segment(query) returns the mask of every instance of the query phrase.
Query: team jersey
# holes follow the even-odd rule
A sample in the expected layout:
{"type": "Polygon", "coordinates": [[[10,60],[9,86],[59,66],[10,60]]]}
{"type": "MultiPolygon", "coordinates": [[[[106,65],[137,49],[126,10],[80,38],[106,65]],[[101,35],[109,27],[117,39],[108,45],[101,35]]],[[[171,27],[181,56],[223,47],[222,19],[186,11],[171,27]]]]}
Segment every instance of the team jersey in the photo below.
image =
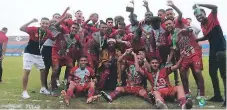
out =
{"type": "Polygon", "coordinates": [[[76,66],[77,67],[72,68],[70,72],[69,79],[69,81],[74,81],[76,83],[80,84],[84,84],[90,82],[91,78],[94,78],[95,76],[94,70],[92,68],[88,67],[86,67],[86,68],[82,70],[80,67],[76,66]]]}

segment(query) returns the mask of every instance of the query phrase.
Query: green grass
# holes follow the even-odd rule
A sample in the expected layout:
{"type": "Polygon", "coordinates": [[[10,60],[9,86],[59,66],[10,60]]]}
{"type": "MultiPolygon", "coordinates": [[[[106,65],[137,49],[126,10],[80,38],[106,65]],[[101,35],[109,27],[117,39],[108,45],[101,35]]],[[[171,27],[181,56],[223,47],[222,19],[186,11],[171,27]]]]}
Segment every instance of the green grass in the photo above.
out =
{"type": "MultiPolygon", "coordinates": [[[[89,109],[99,108],[112,109],[116,108],[121,109],[121,108],[128,109],[140,109],[138,108],[145,109],[153,108],[155,107],[142,99],[134,96],[126,96],[120,97],[112,102],[113,103],[108,103],[103,100],[105,99],[100,99],[99,101],[95,102],[92,104],[86,104],[86,98],[84,97],[80,97],[72,100],[70,106],[66,107],[63,101],[60,97],[55,97],[47,96],[39,94],[40,86],[40,75],[37,69],[33,68],[30,74],[28,86],[28,91],[31,97],[30,99],[25,100],[21,98],[22,88],[22,80],[23,74],[22,65],[22,57],[7,57],[4,59],[3,66],[4,70],[3,77],[3,83],[0,84],[0,109],[16,108],[27,109],[33,109],[37,108],[44,109],[74,109],[78,108],[89,109]]],[[[208,98],[212,97],[213,93],[213,91],[210,77],[208,71],[208,58],[206,57],[205,56],[203,60],[204,64],[204,69],[203,73],[205,84],[205,91],[207,98],[208,98]]],[[[194,79],[190,73],[190,88],[192,92],[193,98],[195,101],[196,91],[196,85],[194,79]]],[[[217,103],[207,102],[207,106],[205,108],[217,109],[221,109],[221,104],[223,103],[217,103]]],[[[170,103],[168,102],[167,104],[169,108],[179,108],[177,103],[170,103]]],[[[219,74],[219,80],[222,93],[223,93],[223,84],[219,74]]],[[[194,101],[194,108],[199,108],[198,103],[194,101]]],[[[173,75],[170,75],[171,79],[173,79],[173,75]]],[[[49,77],[50,79],[50,74],[49,77]]]]}

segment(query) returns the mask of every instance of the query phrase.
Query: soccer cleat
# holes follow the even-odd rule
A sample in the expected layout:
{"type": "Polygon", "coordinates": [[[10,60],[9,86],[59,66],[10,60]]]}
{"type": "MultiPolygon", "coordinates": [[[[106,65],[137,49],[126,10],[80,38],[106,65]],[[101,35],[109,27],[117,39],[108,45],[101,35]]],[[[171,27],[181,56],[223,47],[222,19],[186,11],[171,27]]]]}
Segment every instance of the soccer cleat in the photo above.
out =
{"type": "Polygon", "coordinates": [[[149,99],[150,99],[152,104],[155,104],[155,99],[154,95],[150,92],[148,93],[149,99]]]}
{"type": "Polygon", "coordinates": [[[101,91],[101,95],[106,101],[111,102],[112,102],[112,99],[110,95],[109,95],[103,91],[101,91]]]}
{"type": "Polygon", "coordinates": [[[40,92],[41,94],[50,95],[50,92],[44,87],[43,86],[40,90],[40,92]]]}
{"type": "Polygon", "coordinates": [[[157,99],[156,101],[156,105],[157,109],[168,109],[168,108],[161,100],[157,99]]]}
{"type": "Polygon", "coordinates": [[[27,99],[31,98],[30,97],[27,91],[23,91],[22,94],[22,98],[27,99]]]}
{"type": "Polygon", "coordinates": [[[191,109],[193,105],[192,99],[190,98],[188,98],[185,104],[182,105],[182,109],[191,109]]]}

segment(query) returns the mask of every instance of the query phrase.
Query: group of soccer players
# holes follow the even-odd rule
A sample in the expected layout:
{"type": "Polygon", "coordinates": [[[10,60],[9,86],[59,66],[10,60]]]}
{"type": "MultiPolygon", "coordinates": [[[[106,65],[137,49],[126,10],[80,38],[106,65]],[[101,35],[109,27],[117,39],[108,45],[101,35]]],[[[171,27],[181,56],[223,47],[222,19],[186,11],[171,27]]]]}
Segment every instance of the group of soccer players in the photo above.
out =
{"type": "MultiPolygon", "coordinates": [[[[123,94],[132,94],[137,95],[156,105],[157,108],[167,108],[164,100],[177,98],[181,108],[192,109],[192,99],[191,92],[189,88],[189,67],[191,70],[198,88],[197,93],[197,98],[200,104],[205,105],[205,86],[202,72],[203,68],[202,55],[202,50],[197,41],[208,40],[210,44],[209,63],[209,73],[212,80],[214,91],[214,96],[209,101],[224,102],[221,95],[217,75],[218,67],[223,80],[225,92],[226,92],[226,81],[225,54],[226,44],[220,24],[217,17],[217,6],[205,4],[197,4],[193,6],[195,16],[200,23],[204,37],[198,38],[199,30],[190,25],[191,19],[184,19],[182,13],[172,1],[168,1],[167,5],[171,7],[165,10],[161,8],[158,12],[158,16],[153,16],[153,14],[149,9],[147,0],[143,2],[147,10],[144,20],[138,22],[137,16],[133,11],[133,7],[127,7],[130,13],[129,18],[131,24],[126,25],[123,16],[117,16],[114,18],[107,18],[106,21],[98,20],[99,16],[96,12],[92,14],[85,22],[82,11],[78,10],[75,14],[76,19],[72,21],[72,15],[67,13],[69,6],[62,15],[56,13],[51,20],[45,17],[40,20],[40,27],[29,27],[30,24],[39,21],[35,18],[21,27],[20,30],[29,34],[29,42],[25,49],[23,56],[23,69],[24,69],[22,98],[26,99],[30,97],[27,91],[27,87],[30,71],[34,64],[40,71],[41,86],[40,93],[55,96],[60,96],[58,92],[60,84],[59,78],[62,66],[66,66],[64,79],[65,85],[65,90],[62,90],[61,94],[64,98],[65,103],[69,106],[70,99],[77,96],[82,93],[87,93],[87,103],[91,103],[101,96],[109,102],[111,102],[119,96],[123,94]],[[50,67],[52,68],[50,87],[49,93],[47,80],[50,67]],[[169,74],[174,73],[175,86],[170,84],[169,74]],[[204,7],[212,10],[210,14],[206,18],[206,12],[200,7],[204,7]],[[152,89],[147,89],[147,79],[152,89]],[[179,84],[178,71],[182,84],[179,84]],[[179,14],[175,17],[174,9],[179,14]],[[106,90],[111,92],[107,95],[106,90]]],[[[225,107],[226,100],[223,105],[225,107]]]]}

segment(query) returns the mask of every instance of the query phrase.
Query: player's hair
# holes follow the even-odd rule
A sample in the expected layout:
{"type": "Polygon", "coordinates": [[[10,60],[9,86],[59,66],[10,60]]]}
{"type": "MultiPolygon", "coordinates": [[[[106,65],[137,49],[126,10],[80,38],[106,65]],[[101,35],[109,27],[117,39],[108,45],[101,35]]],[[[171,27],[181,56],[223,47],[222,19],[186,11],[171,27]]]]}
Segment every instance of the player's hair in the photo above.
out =
{"type": "Polygon", "coordinates": [[[82,58],[86,58],[87,60],[88,56],[84,55],[83,55],[79,58],[81,59],[82,58]]]}
{"type": "Polygon", "coordinates": [[[2,31],[5,31],[9,29],[5,27],[4,27],[3,26],[2,31]]]}
{"type": "Polygon", "coordinates": [[[159,9],[158,12],[162,12],[164,13],[167,12],[163,9],[159,9]]]}
{"type": "Polygon", "coordinates": [[[53,17],[56,15],[62,16],[58,13],[54,13],[56,14],[53,14],[53,17]]]}
{"type": "Polygon", "coordinates": [[[190,18],[185,18],[191,20],[193,19],[190,18]]]}
{"type": "Polygon", "coordinates": [[[83,12],[81,10],[77,10],[76,13],[81,12],[83,12]]]}
{"type": "Polygon", "coordinates": [[[172,11],[174,9],[170,8],[168,8],[164,11],[170,11],[171,10],[172,11]]]}
{"type": "Polygon", "coordinates": [[[118,25],[125,26],[127,25],[123,22],[119,22],[118,25]]]}
{"type": "Polygon", "coordinates": [[[153,56],[152,58],[151,56],[150,62],[154,60],[157,60],[159,63],[159,61],[158,57],[153,56]]]}
{"type": "Polygon", "coordinates": [[[98,17],[100,16],[96,13],[92,13],[91,15],[96,15],[98,17]]]}
{"type": "Polygon", "coordinates": [[[107,18],[106,21],[107,24],[107,21],[111,20],[112,22],[113,20],[113,18],[107,18]]]}
{"type": "Polygon", "coordinates": [[[80,26],[79,23],[75,22],[71,25],[75,25],[79,27],[80,26]]]}
{"type": "Polygon", "coordinates": [[[167,18],[163,21],[167,22],[166,21],[170,20],[174,22],[174,20],[170,18],[167,18]]]}
{"type": "Polygon", "coordinates": [[[153,18],[153,13],[149,11],[145,13],[146,16],[146,13],[151,13],[151,14],[153,18]]]}
{"type": "Polygon", "coordinates": [[[103,24],[103,25],[107,25],[107,23],[106,23],[102,20],[100,20],[100,25],[103,24]]]}
{"type": "Polygon", "coordinates": [[[41,22],[43,20],[48,20],[49,22],[49,18],[45,17],[41,18],[41,22]]]}
{"type": "MultiPolygon", "coordinates": [[[[206,13],[204,9],[200,8],[200,11],[204,13],[206,16],[206,13]]],[[[194,12],[194,16],[196,13],[196,9],[194,12]]]]}
{"type": "Polygon", "coordinates": [[[120,16],[116,16],[114,19],[115,22],[118,18],[119,21],[120,18],[120,21],[124,21],[124,17],[120,16]]]}

